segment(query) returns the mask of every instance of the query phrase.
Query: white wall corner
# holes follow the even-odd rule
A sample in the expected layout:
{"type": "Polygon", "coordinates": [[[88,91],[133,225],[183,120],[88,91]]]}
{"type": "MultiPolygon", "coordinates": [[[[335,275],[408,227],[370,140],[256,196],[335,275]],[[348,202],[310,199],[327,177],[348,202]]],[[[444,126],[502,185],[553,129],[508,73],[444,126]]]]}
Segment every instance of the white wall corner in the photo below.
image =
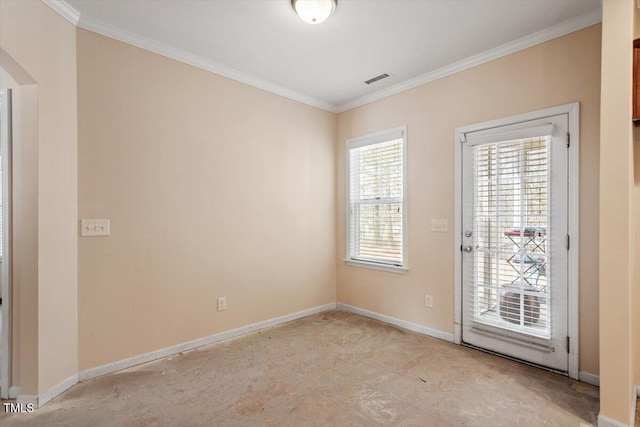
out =
{"type": "Polygon", "coordinates": [[[74,8],[65,1],[63,0],[42,0],[43,3],[48,6],[56,12],[75,26],[77,26],[80,20],[80,13],[74,8]]]}

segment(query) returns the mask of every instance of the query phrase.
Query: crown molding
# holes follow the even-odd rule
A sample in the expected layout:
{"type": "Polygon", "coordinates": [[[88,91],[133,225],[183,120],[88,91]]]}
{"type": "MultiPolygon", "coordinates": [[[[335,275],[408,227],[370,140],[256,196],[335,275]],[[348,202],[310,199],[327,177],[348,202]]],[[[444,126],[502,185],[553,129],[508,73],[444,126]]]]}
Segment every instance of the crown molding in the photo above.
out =
{"type": "Polygon", "coordinates": [[[65,1],[63,0],[42,0],[43,3],[48,6],[74,25],[77,26],[80,19],[80,13],[74,8],[65,1]]]}
{"type": "Polygon", "coordinates": [[[249,85],[302,103],[331,112],[336,113],[337,109],[336,105],[317,99],[305,95],[225,66],[215,62],[140,35],[103,22],[81,14],[64,0],[42,0],[43,3],[50,7],[74,25],[79,27],[137,47],[178,61],[249,85]]]}
{"type": "Polygon", "coordinates": [[[393,95],[505,56],[601,22],[603,17],[601,8],[489,50],[373,93],[352,100],[342,104],[337,105],[302,94],[182,50],[81,14],[64,0],[40,0],[76,26],[137,47],[249,85],[311,106],[335,113],[343,112],[393,95]]]}
{"type": "Polygon", "coordinates": [[[335,113],[337,110],[336,106],[330,103],[310,97],[225,66],[215,62],[140,35],[94,19],[82,14],[78,23],[79,27],[140,48],[223,76],[278,95],[315,107],[335,113]]]}
{"type": "Polygon", "coordinates": [[[525,49],[568,34],[598,23],[602,22],[602,8],[593,11],[539,31],[505,44],[435,70],[376,92],[349,101],[338,106],[338,113],[343,112],[361,106],[442,78],[525,49]]]}

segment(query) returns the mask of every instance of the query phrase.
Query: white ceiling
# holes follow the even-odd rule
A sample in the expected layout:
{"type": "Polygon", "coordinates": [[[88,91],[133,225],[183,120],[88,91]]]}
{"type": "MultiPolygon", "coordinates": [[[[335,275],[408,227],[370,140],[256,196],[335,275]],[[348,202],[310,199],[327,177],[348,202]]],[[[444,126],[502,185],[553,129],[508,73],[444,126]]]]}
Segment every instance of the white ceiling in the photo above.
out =
{"type": "Polygon", "coordinates": [[[474,64],[464,60],[476,56],[476,64],[600,21],[601,0],[339,0],[336,13],[321,25],[309,25],[299,19],[287,0],[66,0],[79,13],[81,26],[220,73],[329,110],[339,111],[428,80],[444,70],[454,71],[474,64]],[[367,86],[364,81],[385,72],[393,74],[391,78],[367,86]]]}

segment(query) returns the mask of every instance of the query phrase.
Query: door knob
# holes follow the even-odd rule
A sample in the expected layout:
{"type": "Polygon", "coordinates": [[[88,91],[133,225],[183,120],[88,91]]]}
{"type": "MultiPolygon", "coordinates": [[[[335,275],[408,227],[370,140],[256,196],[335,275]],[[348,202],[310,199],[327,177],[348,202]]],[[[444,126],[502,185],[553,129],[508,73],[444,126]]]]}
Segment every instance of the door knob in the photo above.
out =
{"type": "Polygon", "coordinates": [[[469,245],[463,247],[463,251],[468,253],[473,251],[473,246],[469,245]]]}

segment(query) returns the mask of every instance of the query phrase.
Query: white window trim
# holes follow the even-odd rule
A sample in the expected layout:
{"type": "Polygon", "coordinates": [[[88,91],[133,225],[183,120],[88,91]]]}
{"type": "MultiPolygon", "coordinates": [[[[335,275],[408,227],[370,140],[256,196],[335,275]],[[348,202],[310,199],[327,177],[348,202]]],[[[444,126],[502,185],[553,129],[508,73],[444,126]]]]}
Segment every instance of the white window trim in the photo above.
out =
{"type": "Polygon", "coordinates": [[[346,141],[345,149],[346,175],[346,202],[345,206],[346,228],[345,232],[346,240],[346,259],[344,260],[347,265],[378,270],[395,273],[405,274],[409,271],[408,264],[407,201],[407,167],[408,161],[407,152],[408,140],[407,125],[389,129],[359,137],[350,139],[346,141]],[[350,186],[351,182],[349,150],[355,148],[387,141],[399,136],[403,139],[403,185],[402,208],[402,232],[403,252],[402,265],[396,265],[386,262],[377,262],[369,260],[361,260],[351,258],[350,249],[350,232],[351,228],[350,203],[350,186]]]}

